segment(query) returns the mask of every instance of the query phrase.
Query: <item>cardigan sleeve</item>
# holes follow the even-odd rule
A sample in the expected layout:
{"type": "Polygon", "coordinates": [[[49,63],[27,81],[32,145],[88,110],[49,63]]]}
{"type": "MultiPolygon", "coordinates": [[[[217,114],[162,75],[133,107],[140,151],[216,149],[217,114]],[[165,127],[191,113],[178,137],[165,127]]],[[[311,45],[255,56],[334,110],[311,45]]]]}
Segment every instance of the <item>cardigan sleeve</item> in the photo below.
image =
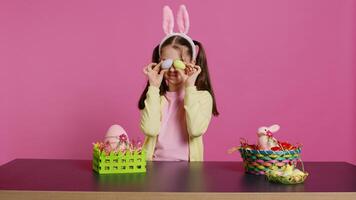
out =
{"type": "Polygon", "coordinates": [[[212,115],[213,100],[211,94],[207,91],[198,91],[195,86],[185,88],[184,106],[186,113],[186,120],[188,132],[191,137],[198,137],[205,133],[209,125],[212,115]]]}
{"type": "Polygon", "coordinates": [[[144,102],[145,106],[144,109],[141,110],[141,114],[140,127],[144,134],[148,136],[157,136],[159,132],[161,120],[160,102],[161,100],[159,92],[159,88],[150,85],[146,94],[146,98],[144,102]]]}

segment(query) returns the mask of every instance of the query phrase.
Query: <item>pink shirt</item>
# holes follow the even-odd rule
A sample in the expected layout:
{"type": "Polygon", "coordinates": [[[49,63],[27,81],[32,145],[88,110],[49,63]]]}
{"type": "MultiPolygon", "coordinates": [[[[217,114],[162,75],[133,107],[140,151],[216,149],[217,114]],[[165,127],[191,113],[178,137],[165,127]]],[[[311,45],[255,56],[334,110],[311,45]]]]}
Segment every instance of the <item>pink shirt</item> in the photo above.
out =
{"type": "Polygon", "coordinates": [[[154,154],[153,156],[153,160],[160,161],[189,161],[189,148],[188,135],[185,116],[184,103],[184,90],[176,92],[166,92],[165,96],[168,102],[163,109],[162,121],[159,134],[157,138],[157,141],[154,154]]]}

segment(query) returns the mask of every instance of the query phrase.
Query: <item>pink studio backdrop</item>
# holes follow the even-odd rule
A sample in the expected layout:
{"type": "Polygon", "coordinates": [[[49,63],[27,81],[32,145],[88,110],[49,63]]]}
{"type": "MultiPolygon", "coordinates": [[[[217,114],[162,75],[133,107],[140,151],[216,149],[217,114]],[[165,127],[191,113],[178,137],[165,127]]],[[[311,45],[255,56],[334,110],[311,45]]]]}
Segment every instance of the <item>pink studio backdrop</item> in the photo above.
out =
{"type": "Polygon", "coordinates": [[[355,51],[356,45],[356,2],[351,0],[328,0],[214,1],[89,1],[1,0],[0,5],[0,164],[19,158],[91,159],[92,142],[102,139],[109,126],[115,123],[121,124],[132,138],[144,137],[139,128],[139,114],[137,103],[146,81],[141,69],[150,61],[151,51],[164,35],[162,29],[162,6],[168,4],[176,11],[181,3],[187,4],[191,19],[190,36],[204,44],[207,52],[212,81],[221,115],[213,119],[205,136],[205,161],[232,161],[241,160],[239,154],[227,155],[226,150],[238,144],[239,138],[243,136],[252,142],[256,141],[256,131],[259,126],[279,123],[282,129],[275,135],[278,139],[304,143],[303,161],[346,161],[356,164],[356,95],[355,51]]]}

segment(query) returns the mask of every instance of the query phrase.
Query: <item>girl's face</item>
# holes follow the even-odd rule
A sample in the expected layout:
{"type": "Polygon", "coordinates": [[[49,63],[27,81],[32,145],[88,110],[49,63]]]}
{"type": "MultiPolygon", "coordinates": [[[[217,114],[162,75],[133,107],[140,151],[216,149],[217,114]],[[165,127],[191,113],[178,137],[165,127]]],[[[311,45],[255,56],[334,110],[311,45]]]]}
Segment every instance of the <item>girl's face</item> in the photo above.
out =
{"type": "MultiPolygon", "coordinates": [[[[191,57],[188,53],[188,47],[182,46],[177,47],[170,45],[163,48],[162,49],[161,60],[172,59],[172,60],[179,59],[183,61],[188,63],[191,61],[191,57]]],[[[164,79],[165,79],[168,85],[175,85],[177,86],[182,84],[183,82],[183,78],[173,66],[169,68],[169,69],[164,75],[164,79]]]]}

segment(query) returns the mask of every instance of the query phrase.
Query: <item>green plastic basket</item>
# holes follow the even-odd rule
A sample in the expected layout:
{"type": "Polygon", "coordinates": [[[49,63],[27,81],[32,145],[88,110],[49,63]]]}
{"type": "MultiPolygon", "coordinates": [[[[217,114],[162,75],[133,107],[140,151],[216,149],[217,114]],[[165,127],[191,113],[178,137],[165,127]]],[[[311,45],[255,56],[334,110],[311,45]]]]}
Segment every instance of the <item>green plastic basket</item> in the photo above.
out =
{"type": "Polygon", "coordinates": [[[105,152],[101,152],[94,144],[93,153],[93,159],[92,164],[93,170],[100,174],[106,174],[129,173],[142,173],[146,172],[146,153],[144,150],[124,153],[120,152],[116,153],[112,152],[107,156],[105,152]]]}

